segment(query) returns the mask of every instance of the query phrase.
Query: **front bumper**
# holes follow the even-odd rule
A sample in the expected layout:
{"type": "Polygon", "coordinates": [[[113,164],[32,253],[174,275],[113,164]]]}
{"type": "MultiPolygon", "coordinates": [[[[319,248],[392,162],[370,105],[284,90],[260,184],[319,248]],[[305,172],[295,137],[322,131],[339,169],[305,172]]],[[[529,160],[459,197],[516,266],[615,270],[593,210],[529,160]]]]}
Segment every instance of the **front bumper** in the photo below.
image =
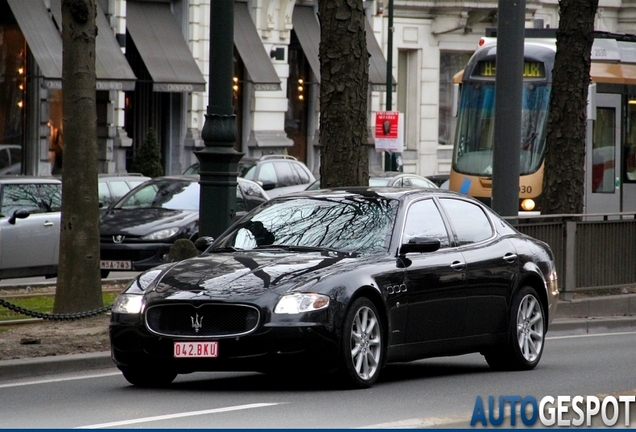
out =
{"type": "Polygon", "coordinates": [[[244,371],[309,370],[333,371],[337,367],[338,347],[337,335],[322,324],[302,322],[294,323],[266,324],[248,335],[225,338],[210,338],[205,341],[218,341],[218,358],[186,358],[174,359],[173,354],[174,341],[190,341],[194,339],[160,336],[149,332],[142,323],[129,323],[114,314],[109,329],[112,359],[119,368],[151,368],[159,370],[170,370],[179,373],[188,373],[198,371],[244,371]]]}
{"type": "Polygon", "coordinates": [[[100,260],[130,261],[132,266],[131,271],[143,271],[166,263],[163,259],[164,255],[168,254],[170,249],[171,244],[167,243],[123,243],[119,244],[111,243],[101,243],[100,248],[100,260]]]}

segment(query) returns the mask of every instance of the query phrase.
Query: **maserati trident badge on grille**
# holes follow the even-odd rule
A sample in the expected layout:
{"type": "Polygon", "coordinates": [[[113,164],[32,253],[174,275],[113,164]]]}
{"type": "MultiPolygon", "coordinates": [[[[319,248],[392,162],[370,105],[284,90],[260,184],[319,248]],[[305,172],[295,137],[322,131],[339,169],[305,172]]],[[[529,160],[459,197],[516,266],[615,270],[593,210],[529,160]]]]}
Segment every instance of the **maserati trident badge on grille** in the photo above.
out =
{"type": "Polygon", "coordinates": [[[203,316],[199,317],[197,312],[197,314],[193,318],[191,315],[192,328],[194,328],[196,334],[202,327],[202,322],[204,317],[203,316]]]}
{"type": "Polygon", "coordinates": [[[114,235],[112,238],[114,243],[122,243],[124,241],[125,237],[126,236],[120,235],[114,235]]]}

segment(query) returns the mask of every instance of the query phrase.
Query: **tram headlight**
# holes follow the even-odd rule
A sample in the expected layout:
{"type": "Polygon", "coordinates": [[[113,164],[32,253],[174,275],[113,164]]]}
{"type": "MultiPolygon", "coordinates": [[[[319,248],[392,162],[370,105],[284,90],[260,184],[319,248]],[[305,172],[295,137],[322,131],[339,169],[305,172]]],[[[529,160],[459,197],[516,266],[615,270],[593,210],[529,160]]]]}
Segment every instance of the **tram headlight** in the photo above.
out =
{"type": "Polygon", "coordinates": [[[523,199],[521,202],[520,206],[522,210],[527,211],[531,211],[535,209],[536,205],[535,201],[532,199],[523,199]]]}

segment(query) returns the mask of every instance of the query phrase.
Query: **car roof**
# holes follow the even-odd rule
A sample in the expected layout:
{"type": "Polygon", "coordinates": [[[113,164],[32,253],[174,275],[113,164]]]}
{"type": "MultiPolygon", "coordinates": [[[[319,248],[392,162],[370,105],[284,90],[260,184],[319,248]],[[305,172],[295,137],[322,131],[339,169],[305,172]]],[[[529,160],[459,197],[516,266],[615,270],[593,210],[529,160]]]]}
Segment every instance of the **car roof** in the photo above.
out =
{"type": "Polygon", "coordinates": [[[98,177],[99,180],[124,179],[124,180],[129,179],[139,180],[140,179],[149,179],[151,178],[138,173],[110,173],[108,174],[99,174],[98,177]]]}
{"type": "MultiPolygon", "coordinates": [[[[163,180],[167,179],[174,180],[185,180],[193,182],[197,182],[201,179],[199,174],[181,174],[179,175],[172,175],[157,177],[152,178],[152,180],[163,180]]],[[[241,177],[237,177],[237,181],[241,183],[245,183],[254,184],[259,187],[263,187],[259,183],[241,177]]]]}
{"type": "Polygon", "coordinates": [[[9,176],[0,176],[0,184],[23,184],[27,183],[48,184],[61,184],[61,180],[51,177],[28,176],[16,175],[11,175],[9,176]]]}
{"type": "Polygon", "coordinates": [[[353,187],[342,187],[326,189],[320,189],[308,191],[302,191],[283,195],[279,198],[296,198],[305,196],[336,197],[354,196],[369,197],[380,196],[395,199],[405,199],[411,196],[415,196],[419,195],[426,196],[435,196],[458,197],[476,202],[478,201],[466,195],[457,192],[436,188],[408,187],[403,187],[399,188],[382,186],[371,187],[359,186],[353,187]]]}

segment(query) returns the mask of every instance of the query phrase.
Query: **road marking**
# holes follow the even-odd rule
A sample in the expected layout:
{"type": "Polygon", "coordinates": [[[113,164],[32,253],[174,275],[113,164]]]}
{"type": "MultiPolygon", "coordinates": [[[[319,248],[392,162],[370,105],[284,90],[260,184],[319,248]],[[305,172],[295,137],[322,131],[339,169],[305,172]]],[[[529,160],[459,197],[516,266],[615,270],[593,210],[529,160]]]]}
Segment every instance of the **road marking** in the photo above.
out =
{"type": "Polygon", "coordinates": [[[631,335],[636,334],[633,330],[628,332],[624,332],[602,333],[591,333],[572,335],[554,336],[550,337],[546,337],[546,340],[564,339],[569,338],[576,338],[591,337],[610,336],[631,335]]]}
{"type": "Polygon", "coordinates": [[[0,388],[7,388],[24,386],[33,385],[53,383],[58,382],[98,378],[119,375],[122,373],[118,371],[116,372],[112,372],[97,374],[87,375],[75,377],[71,377],[55,378],[30,381],[12,383],[4,384],[0,384],[0,388]]]}
{"type": "Polygon", "coordinates": [[[180,418],[228,412],[279,405],[281,403],[257,403],[253,404],[241,405],[206,410],[187,412],[172,414],[148,417],[120,421],[114,422],[91,425],[79,427],[76,429],[85,429],[106,428],[130,425],[139,423],[143,423],[155,421],[168,420],[180,418]]]}

